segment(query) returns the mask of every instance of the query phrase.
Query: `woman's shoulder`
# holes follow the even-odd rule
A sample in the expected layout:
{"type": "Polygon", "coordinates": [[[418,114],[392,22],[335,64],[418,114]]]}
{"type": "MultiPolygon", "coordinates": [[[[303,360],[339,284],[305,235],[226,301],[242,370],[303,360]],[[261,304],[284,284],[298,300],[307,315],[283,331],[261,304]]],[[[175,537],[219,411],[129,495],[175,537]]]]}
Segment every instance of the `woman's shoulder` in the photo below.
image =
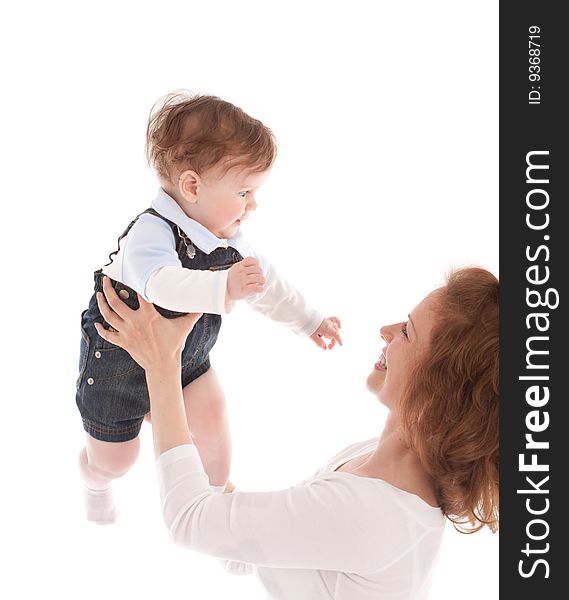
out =
{"type": "Polygon", "coordinates": [[[322,470],[325,471],[329,466],[329,470],[333,470],[343,462],[351,459],[371,451],[377,446],[379,439],[377,436],[363,441],[357,442],[346,447],[331,458],[322,470]]]}
{"type": "Polygon", "coordinates": [[[377,445],[379,438],[375,437],[370,439],[352,444],[346,447],[333,456],[320,468],[316,471],[315,476],[328,472],[332,472],[338,467],[349,460],[372,450],[377,445]]]}
{"type": "Polygon", "coordinates": [[[349,530],[359,531],[361,536],[367,540],[388,539],[396,539],[404,545],[419,535],[435,533],[444,529],[445,519],[440,509],[432,507],[419,497],[395,487],[381,479],[366,477],[347,472],[328,471],[315,476],[287,492],[288,505],[295,506],[296,515],[300,512],[299,507],[304,507],[311,518],[325,522],[339,520],[344,523],[349,523],[349,530]]]}
{"type": "Polygon", "coordinates": [[[323,497],[328,496],[337,500],[340,508],[342,507],[354,517],[365,516],[365,521],[372,528],[390,526],[396,523],[407,523],[410,519],[422,528],[435,528],[444,527],[445,518],[440,508],[430,504],[416,493],[399,488],[383,479],[364,476],[348,472],[325,471],[313,478],[312,483],[319,487],[323,497]],[[324,494],[324,489],[329,489],[328,494],[324,494]]]}
{"type": "Polygon", "coordinates": [[[339,485],[351,489],[349,494],[353,500],[359,496],[364,505],[368,501],[372,503],[380,501],[384,511],[387,506],[392,506],[394,513],[414,514],[422,523],[428,522],[433,525],[439,525],[444,521],[440,509],[430,503],[412,487],[408,490],[394,482],[379,477],[365,476],[361,474],[335,470],[349,461],[372,452],[376,447],[379,441],[378,436],[349,445],[335,455],[315,474],[314,478],[333,486],[339,485]]]}

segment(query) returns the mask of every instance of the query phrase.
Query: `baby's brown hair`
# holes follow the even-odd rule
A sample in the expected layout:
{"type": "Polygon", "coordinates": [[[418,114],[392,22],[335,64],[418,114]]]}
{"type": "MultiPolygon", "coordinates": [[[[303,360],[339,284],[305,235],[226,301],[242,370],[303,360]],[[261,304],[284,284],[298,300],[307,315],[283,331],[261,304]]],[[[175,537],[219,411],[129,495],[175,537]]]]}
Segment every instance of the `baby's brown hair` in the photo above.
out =
{"type": "Polygon", "coordinates": [[[146,136],[146,157],[149,165],[153,168],[160,179],[171,181],[184,170],[190,169],[202,176],[207,170],[223,163],[225,172],[231,168],[238,166],[258,172],[264,171],[271,167],[276,157],[276,145],[273,132],[260,121],[251,117],[238,107],[215,96],[198,94],[182,90],[168,94],[157,101],[150,111],[146,136]]]}
{"type": "Polygon", "coordinates": [[[444,286],[435,292],[435,323],[429,347],[416,365],[400,407],[400,416],[405,437],[434,481],[438,498],[442,511],[458,530],[467,533],[474,532],[486,525],[494,532],[498,529],[499,493],[499,283],[494,275],[482,268],[470,267],[450,271],[444,286]]]}

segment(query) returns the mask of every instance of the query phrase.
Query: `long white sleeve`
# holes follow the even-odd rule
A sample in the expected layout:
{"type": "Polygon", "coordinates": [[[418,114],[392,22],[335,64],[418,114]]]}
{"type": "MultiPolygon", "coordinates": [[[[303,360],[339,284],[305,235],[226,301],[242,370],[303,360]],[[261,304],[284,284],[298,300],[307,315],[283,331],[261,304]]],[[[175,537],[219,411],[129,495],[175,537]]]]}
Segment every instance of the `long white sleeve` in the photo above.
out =
{"type": "Polygon", "coordinates": [[[197,270],[191,270],[183,267],[167,266],[159,269],[150,276],[146,285],[146,296],[149,301],[162,307],[182,312],[201,312],[213,314],[224,314],[230,311],[232,303],[225,303],[228,270],[213,271],[197,270]]]}
{"type": "Polygon", "coordinates": [[[211,271],[185,269],[179,260],[171,227],[163,220],[152,215],[145,214],[140,217],[126,237],[121,240],[119,252],[111,264],[104,267],[103,272],[110,277],[131,287],[146,300],[164,308],[180,312],[202,312],[216,314],[223,314],[230,311],[232,303],[225,304],[227,277],[227,270],[211,271]]]}
{"type": "Polygon", "coordinates": [[[302,294],[276,272],[275,268],[269,263],[266,274],[266,284],[262,293],[250,296],[246,300],[251,307],[274,321],[286,326],[299,335],[310,335],[316,331],[323,320],[323,316],[308,304],[302,294]]]}
{"type": "MultiPolygon", "coordinates": [[[[142,214],[120,244],[120,248],[112,263],[103,267],[103,273],[131,287],[146,300],[164,308],[181,312],[204,312],[216,314],[229,313],[234,304],[226,301],[227,270],[215,271],[203,271],[184,269],[178,257],[174,235],[170,226],[164,220],[149,214],[142,214]]],[[[271,319],[288,327],[299,335],[311,335],[322,322],[322,316],[308,304],[304,298],[294,287],[278,274],[265,257],[255,254],[245,238],[240,234],[232,242],[242,256],[257,256],[266,278],[264,291],[246,299],[252,308],[271,319]]],[[[217,238],[196,222],[186,223],[189,219],[182,214],[175,202],[162,193],[160,197],[167,205],[158,208],[191,229],[191,237],[201,240],[210,251],[214,249],[217,238]]]]}
{"type": "Polygon", "coordinates": [[[427,524],[418,523],[414,503],[423,503],[417,498],[410,502],[410,510],[397,499],[397,490],[380,480],[360,477],[345,473],[326,472],[307,480],[301,484],[284,490],[260,493],[237,492],[230,494],[216,494],[211,491],[196,448],[192,445],[182,445],[167,451],[157,459],[157,472],[165,522],[174,541],[197,551],[222,558],[252,563],[258,566],[291,569],[319,569],[363,574],[376,572],[399,560],[415,544],[441,526],[440,512],[425,505],[427,524]],[[440,514],[435,519],[430,511],[440,514]]]}

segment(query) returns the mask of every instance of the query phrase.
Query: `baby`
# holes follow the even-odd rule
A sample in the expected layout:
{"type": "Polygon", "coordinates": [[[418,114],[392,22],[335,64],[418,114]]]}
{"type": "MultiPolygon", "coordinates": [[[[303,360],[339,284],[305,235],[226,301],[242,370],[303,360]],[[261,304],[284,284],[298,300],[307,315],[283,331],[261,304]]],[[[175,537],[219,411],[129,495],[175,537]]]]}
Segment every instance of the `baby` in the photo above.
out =
{"type": "Polygon", "coordinates": [[[191,432],[213,489],[224,491],[230,472],[231,446],[224,393],[208,357],[220,330],[221,315],[229,312],[236,301],[243,299],[255,310],[301,335],[309,337],[324,350],[342,342],[337,317],[324,318],[307,303],[300,293],[282,278],[265,258],[254,253],[239,228],[256,208],[255,195],[268,175],[277,154],[272,131],[234,105],[214,96],[173,93],[164,98],[152,109],[147,128],[146,153],[161,185],[150,207],[135,218],[120,237],[118,250],[109,256],[111,262],[95,272],[95,291],[81,317],[82,334],[76,400],[86,434],[86,444],[80,454],[80,471],[84,481],[87,519],[101,524],[112,523],[118,514],[111,491],[111,481],[125,474],[136,461],[139,451],[139,434],[143,420],[151,418],[144,370],[123,350],[100,338],[93,323],[105,323],[97,307],[96,292],[102,290],[102,278],[108,275],[122,300],[133,308],[138,308],[137,294],[153,304],[164,317],[173,318],[189,312],[204,313],[188,337],[182,356],[182,381],[184,401],[191,432]]]}

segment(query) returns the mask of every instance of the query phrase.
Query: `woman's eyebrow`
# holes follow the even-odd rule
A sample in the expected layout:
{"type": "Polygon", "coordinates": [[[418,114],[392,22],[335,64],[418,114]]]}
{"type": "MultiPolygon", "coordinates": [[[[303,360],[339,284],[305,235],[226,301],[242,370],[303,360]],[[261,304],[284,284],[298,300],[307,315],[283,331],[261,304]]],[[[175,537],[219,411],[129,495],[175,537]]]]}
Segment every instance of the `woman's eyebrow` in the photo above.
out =
{"type": "Polygon", "coordinates": [[[416,327],[409,313],[408,316],[409,321],[413,327],[415,334],[415,335],[418,339],[419,336],[418,336],[416,327]]]}

